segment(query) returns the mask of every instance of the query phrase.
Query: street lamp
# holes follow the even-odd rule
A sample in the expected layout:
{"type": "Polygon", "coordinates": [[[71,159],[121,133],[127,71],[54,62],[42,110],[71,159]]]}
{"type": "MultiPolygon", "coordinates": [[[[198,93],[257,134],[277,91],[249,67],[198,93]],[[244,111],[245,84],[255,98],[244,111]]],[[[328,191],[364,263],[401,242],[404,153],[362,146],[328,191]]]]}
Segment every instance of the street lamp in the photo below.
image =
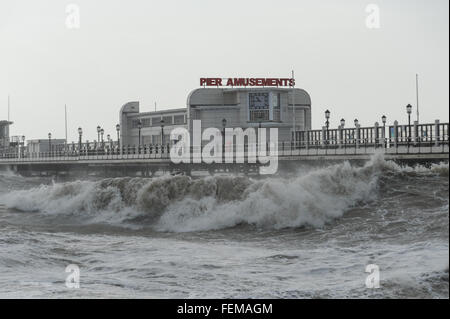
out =
{"type": "Polygon", "coordinates": [[[97,127],[98,138],[97,141],[100,141],[100,136],[101,128],[102,127],[98,126],[97,127]]]}
{"type": "Polygon", "coordinates": [[[164,141],[164,123],[165,123],[164,119],[161,119],[160,123],[161,125],[161,144],[163,147],[164,141]]]}
{"type": "MultiPolygon", "coordinates": [[[[340,135],[341,143],[344,139],[345,135],[344,131],[345,123],[345,119],[342,118],[340,122],[341,126],[341,137],[340,135]]],[[[345,145],[345,140],[344,143],[345,145]]]]}
{"type": "Polygon", "coordinates": [[[386,126],[387,118],[384,114],[382,117],[383,128],[383,132],[384,144],[386,148],[386,132],[385,128],[386,126]]]}
{"type": "Polygon", "coordinates": [[[120,124],[117,124],[116,126],[117,136],[117,140],[118,146],[120,149],[120,124]]]}
{"type": "Polygon", "coordinates": [[[49,152],[51,152],[51,140],[52,134],[50,133],[48,133],[49,147],[49,152]]]}
{"type": "Polygon", "coordinates": [[[359,123],[358,119],[356,119],[354,120],[355,130],[353,135],[354,137],[355,143],[357,143],[356,139],[358,139],[358,137],[356,133],[357,133],[359,123]]]}
{"type": "Polygon", "coordinates": [[[100,132],[101,136],[101,147],[104,147],[104,129],[102,128],[100,132]]]}
{"type": "Polygon", "coordinates": [[[222,137],[223,135],[222,144],[223,144],[222,147],[223,148],[222,151],[224,157],[225,155],[225,130],[227,125],[227,121],[224,117],[224,119],[222,119],[222,137]]]}
{"type": "Polygon", "coordinates": [[[82,141],[82,134],[83,132],[81,127],[78,128],[79,140],[79,153],[81,153],[82,141]]]}
{"type": "Polygon", "coordinates": [[[408,145],[411,139],[411,118],[412,108],[411,104],[409,104],[406,106],[408,117],[408,145]]]}
{"type": "Polygon", "coordinates": [[[137,125],[139,133],[138,140],[138,149],[140,153],[141,141],[141,135],[142,123],[141,119],[139,119],[137,125]]]}
{"type": "Polygon", "coordinates": [[[345,119],[341,119],[340,124],[341,122],[341,127],[344,128],[345,126],[345,119]]]}
{"type": "Polygon", "coordinates": [[[25,142],[25,136],[23,136],[21,137],[22,143],[22,148],[21,152],[25,153],[24,152],[25,142]]]}
{"type": "Polygon", "coordinates": [[[327,134],[326,139],[326,144],[329,144],[329,124],[330,112],[331,111],[327,110],[325,112],[326,123],[325,121],[327,131],[326,132],[326,136],[327,134]]]}

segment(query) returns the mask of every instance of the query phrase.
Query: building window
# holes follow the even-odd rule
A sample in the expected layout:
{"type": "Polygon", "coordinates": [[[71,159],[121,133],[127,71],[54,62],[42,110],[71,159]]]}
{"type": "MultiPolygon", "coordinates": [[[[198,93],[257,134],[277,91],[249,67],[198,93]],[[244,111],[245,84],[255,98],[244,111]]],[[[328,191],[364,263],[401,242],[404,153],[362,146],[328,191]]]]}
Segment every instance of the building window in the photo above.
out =
{"type": "Polygon", "coordinates": [[[161,124],[161,118],[159,117],[153,117],[155,118],[151,118],[151,125],[154,126],[160,126],[161,124]]]}
{"type": "Polygon", "coordinates": [[[132,120],[132,126],[131,124],[132,128],[138,128],[139,119],[136,119],[132,120]]]}
{"type": "Polygon", "coordinates": [[[273,93],[272,96],[273,117],[273,120],[278,122],[281,121],[280,110],[280,93],[273,93]]]}
{"type": "Polygon", "coordinates": [[[177,125],[185,124],[184,115],[178,115],[174,116],[174,124],[177,125]]]}
{"type": "Polygon", "coordinates": [[[142,126],[145,127],[150,127],[151,125],[151,123],[150,118],[143,118],[142,121],[142,126]]]}
{"type": "Polygon", "coordinates": [[[269,106],[269,93],[261,93],[249,93],[249,119],[251,122],[270,121],[269,106]]]}
{"type": "Polygon", "coordinates": [[[173,120],[172,116],[164,116],[163,118],[165,126],[166,125],[171,125],[173,124],[173,120]]]}

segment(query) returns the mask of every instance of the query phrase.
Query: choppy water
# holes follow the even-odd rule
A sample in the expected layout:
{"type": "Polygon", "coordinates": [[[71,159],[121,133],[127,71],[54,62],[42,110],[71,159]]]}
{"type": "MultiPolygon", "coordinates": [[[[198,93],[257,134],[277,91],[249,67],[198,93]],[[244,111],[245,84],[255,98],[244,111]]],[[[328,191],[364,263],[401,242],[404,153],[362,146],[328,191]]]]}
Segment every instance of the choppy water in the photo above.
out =
{"type": "Polygon", "coordinates": [[[10,173],[0,174],[0,297],[98,298],[103,297],[142,298],[372,298],[449,298],[449,201],[448,164],[412,168],[402,167],[376,156],[362,168],[345,163],[325,167],[301,166],[295,171],[259,180],[236,176],[193,179],[182,176],[168,176],[151,179],[137,178],[123,178],[55,183],[48,179],[20,177],[10,173]],[[65,286],[65,267],[74,263],[80,267],[80,289],[70,289],[65,286]],[[381,289],[367,289],[365,267],[370,264],[379,265],[381,289]]]}

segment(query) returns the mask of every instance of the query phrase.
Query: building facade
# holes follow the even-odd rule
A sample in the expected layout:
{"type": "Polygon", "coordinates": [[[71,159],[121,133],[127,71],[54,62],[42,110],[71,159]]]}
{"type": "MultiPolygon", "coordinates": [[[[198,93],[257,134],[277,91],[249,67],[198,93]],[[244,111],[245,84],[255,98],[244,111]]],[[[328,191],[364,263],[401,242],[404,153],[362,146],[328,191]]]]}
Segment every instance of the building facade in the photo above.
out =
{"type": "Polygon", "coordinates": [[[170,132],[177,127],[183,127],[189,130],[192,137],[193,120],[201,120],[202,130],[212,127],[222,129],[225,121],[227,128],[271,128],[278,128],[278,140],[288,142],[294,139],[293,131],[298,132],[311,130],[311,100],[309,94],[304,90],[300,89],[271,87],[269,88],[201,88],[193,90],[187,97],[187,107],[164,111],[140,113],[139,102],[130,102],[122,106],[120,113],[120,137],[122,147],[139,145],[139,135],[140,137],[140,145],[161,144],[162,140],[166,144],[170,142],[170,132]]]}
{"type": "Polygon", "coordinates": [[[26,148],[28,153],[35,153],[33,154],[41,153],[56,152],[60,152],[64,150],[66,146],[66,140],[64,139],[34,139],[32,140],[28,140],[27,142],[27,146],[26,148]]]}
{"type": "Polygon", "coordinates": [[[201,120],[203,130],[209,127],[222,128],[223,122],[226,122],[226,128],[234,128],[238,127],[245,129],[250,127],[257,128],[278,128],[278,141],[290,141],[294,138],[292,132],[311,130],[311,100],[309,94],[302,89],[282,88],[200,88],[193,91],[189,94],[187,102],[187,109],[189,121],[189,129],[192,129],[193,120],[201,120]]]}
{"type": "Polygon", "coordinates": [[[170,132],[176,127],[183,127],[187,128],[186,108],[161,111],[140,113],[139,111],[140,107],[139,102],[130,102],[122,106],[120,113],[120,142],[122,147],[133,146],[138,146],[140,137],[140,145],[161,144],[166,144],[170,143],[170,132]]]}
{"type": "Polygon", "coordinates": [[[1,150],[5,151],[9,149],[10,145],[10,139],[9,126],[14,123],[12,122],[3,120],[1,121],[0,122],[0,150],[1,150]]]}

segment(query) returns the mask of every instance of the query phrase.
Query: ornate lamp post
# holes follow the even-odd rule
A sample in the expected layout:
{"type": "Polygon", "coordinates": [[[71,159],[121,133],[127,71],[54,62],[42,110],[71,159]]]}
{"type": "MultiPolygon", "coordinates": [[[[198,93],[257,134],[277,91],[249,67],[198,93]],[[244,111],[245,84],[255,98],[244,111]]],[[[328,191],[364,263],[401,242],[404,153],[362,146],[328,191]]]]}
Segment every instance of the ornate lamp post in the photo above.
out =
{"type": "Polygon", "coordinates": [[[116,127],[117,134],[117,138],[118,148],[120,148],[120,124],[117,124],[116,127]]]}
{"type": "Polygon", "coordinates": [[[326,129],[326,144],[329,144],[329,126],[330,112],[331,111],[327,110],[325,112],[326,123],[325,121],[326,129]]]}
{"type": "Polygon", "coordinates": [[[383,136],[385,149],[387,145],[386,140],[387,142],[386,137],[386,132],[385,128],[386,128],[387,117],[384,115],[382,116],[383,130],[383,136]]]}
{"type": "Polygon", "coordinates": [[[161,127],[161,144],[163,148],[164,142],[164,123],[165,123],[164,119],[161,119],[160,123],[161,127]]]}
{"type": "Polygon", "coordinates": [[[142,122],[140,118],[138,121],[137,127],[138,127],[139,136],[138,134],[138,149],[140,152],[141,142],[141,136],[142,122]]]}
{"type": "Polygon", "coordinates": [[[409,144],[411,140],[411,118],[412,108],[411,104],[409,104],[406,106],[408,117],[408,147],[409,145],[409,144]]]}
{"type": "Polygon", "coordinates": [[[79,140],[79,152],[81,155],[82,141],[82,134],[83,132],[81,127],[78,128],[79,140]]]}
{"type": "Polygon", "coordinates": [[[49,147],[49,151],[51,154],[52,149],[51,151],[51,140],[52,134],[50,133],[48,133],[49,147]]]}
{"type": "Polygon", "coordinates": [[[103,127],[100,131],[101,137],[101,147],[104,147],[104,131],[103,127]]]}
{"type": "Polygon", "coordinates": [[[25,136],[21,136],[22,143],[20,144],[22,144],[21,153],[22,153],[21,157],[22,157],[24,153],[25,143],[25,136]]]}
{"type": "Polygon", "coordinates": [[[359,123],[358,119],[355,119],[354,121],[355,129],[354,134],[355,144],[357,141],[355,140],[359,138],[360,137],[356,135],[358,134],[356,134],[358,130],[359,123]]]}
{"type": "Polygon", "coordinates": [[[98,138],[97,141],[100,141],[100,136],[101,128],[102,127],[98,126],[97,127],[98,138]]]}

